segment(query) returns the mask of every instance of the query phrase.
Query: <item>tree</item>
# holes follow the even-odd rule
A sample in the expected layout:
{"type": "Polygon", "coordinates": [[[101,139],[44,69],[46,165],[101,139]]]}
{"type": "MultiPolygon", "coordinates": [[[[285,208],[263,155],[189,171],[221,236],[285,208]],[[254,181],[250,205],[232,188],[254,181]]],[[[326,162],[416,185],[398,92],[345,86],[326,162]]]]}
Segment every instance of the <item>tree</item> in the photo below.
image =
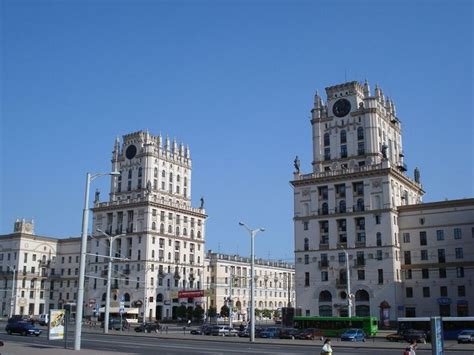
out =
{"type": "Polygon", "coordinates": [[[266,318],[271,318],[272,314],[271,310],[268,309],[264,309],[262,312],[262,316],[266,318]]]}
{"type": "Polygon", "coordinates": [[[191,306],[187,308],[186,315],[187,319],[190,320],[192,319],[194,311],[193,306],[192,308],[191,306]]]}
{"type": "Polygon", "coordinates": [[[181,318],[185,318],[186,316],[187,310],[186,306],[182,305],[177,308],[176,313],[177,317],[181,318]]]}
{"type": "Polygon", "coordinates": [[[229,315],[229,307],[226,305],[225,305],[221,307],[220,313],[221,317],[228,317],[229,315]]]}
{"type": "Polygon", "coordinates": [[[193,317],[197,320],[201,321],[203,317],[204,313],[204,309],[199,305],[198,305],[194,308],[193,313],[193,317]]]}
{"type": "Polygon", "coordinates": [[[281,315],[279,311],[278,310],[274,310],[273,314],[273,318],[276,319],[282,318],[281,317],[281,315]]]}
{"type": "Polygon", "coordinates": [[[216,308],[212,307],[210,307],[207,312],[207,316],[210,318],[212,318],[216,317],[217,313],[217,312],[216,308]]]}
{"type": "Polygon", "coordinates": [[[256,317],[260,317],[262,312],[261,310],[257,309],[255,309],[255,315],[256,317]]]}

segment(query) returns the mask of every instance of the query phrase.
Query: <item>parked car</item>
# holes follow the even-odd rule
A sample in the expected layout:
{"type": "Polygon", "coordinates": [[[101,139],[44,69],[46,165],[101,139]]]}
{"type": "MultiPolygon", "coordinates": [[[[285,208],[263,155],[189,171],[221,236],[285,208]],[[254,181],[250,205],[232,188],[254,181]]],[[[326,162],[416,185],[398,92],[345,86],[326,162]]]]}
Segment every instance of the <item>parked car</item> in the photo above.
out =
{"type": "Polygon", "coordinates": [[[224,336],[236,336],[238,335],[238,331],[228,326],[213,326],[211,330],[211,335],[224,336]]]}
{"type": "Polygon", "coordinates": [[[40,314],[37,319],[38,323],[42,326],[44,326],[48,325],[49,321],[49,315],[47,314],[40,314]]]}
{"type": "MultiPolygon", "coordinates": [[[[126,319],[124,317],[122,320],[119,318],[110,318],[109,321],[109,329],[120,330],[130,329],[129,328],[130,326],[126,319]]],[[[102,321],[101,326],[103,329],[104,327],[104,321],[102,321]]]]}
{"type": "Polygon", "coordinates": [[[207,324],[205,324],[198,328],[192,329],[190,333],[194,335],[209,335],[210,333],[211,326],[207,324]],[[209,334],[206,334],[207,333],[209,334]]]}
{"type": "Polygon", "coordinates": [[[323,333],[320,329],[312,328],[306,328],[308,329],[303,329],[297,333],[295,337],[296,339],[307,340],[311,340],[320,339],[323,337],[323,333]]]}
{"type": "Polygon", "coordinates": [[[18,322],[22,321],[24,322],[28,322],[30,321],[30,317],[25,315],[13,315],[13,316],[9,318],[7,322],[10,323],[18,322]]]}
{"type": "Polygon", "coordinates": [[[158,332],[159,328],[158,324],[154,323],[144,323],[135,328],[135,331],[138,332],[150,333],[151,332],[158,332]]]}
{"type": "Polygon", "coordinates": [[[24,336],[31,335],[39,336],[40,335],[42,331],[39,329],[34,327],[31,323],[22,321],[19,321],[15,322],[8,322],[6,326],[6,331],[8,334],[17,333],[24,335],[24,336]]]}
{"type": "Polygon", "coordinates": [[[260,337],[263,338],[278,338],[280,334],[280,328],[270,327],[265,329],[260,332],[260,337]]]}
{"type": "Polygon", "coordinates": [[[409,329],[401,332],[402,336],[403,335],[404,340],[410,343],[414,341],[418,343],[426,343],[428,339],[428,334],[421,330],[409,329]]]}
{"type": "Polygon", "coordinates": [[[295,339],[297,334],[301,331],[300,330],[295,328],[284,328],[286,329],[282,329],[279,336],[280,339],[295,339]]]}
{"type": "Polygon", "coordinates": [[[353,329],[348,329],[343,333],[341,335],[341,341],[361,341],[365,342],[365,334],[362,329],[361,329],[351,328],[353,329]]]}
{"type": "Polygon", "coordinates": [[[391,333],[393,334],[389,334],[386,336],[386,340],[392,342],[405,341],[403,334],[397,333],[391,333]]]}
{"type": "Polygon", "coordinates": [[[457,340],[458,343],[474,343],[474,330],[462,330],[459,334],[457,340]]]}

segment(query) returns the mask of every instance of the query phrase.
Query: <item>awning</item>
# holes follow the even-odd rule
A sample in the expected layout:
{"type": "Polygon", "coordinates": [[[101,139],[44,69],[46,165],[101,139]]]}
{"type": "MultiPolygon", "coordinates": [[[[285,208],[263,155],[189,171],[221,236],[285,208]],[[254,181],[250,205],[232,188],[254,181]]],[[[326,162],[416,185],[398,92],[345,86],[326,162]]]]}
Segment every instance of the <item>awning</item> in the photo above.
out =
{"type": "MultiPolygon", "coordinates": [[[[139,309],[137,308],[126,308],[125,306],[124,311],[124,313],[129,314],[137,314],[139,313],[139,309]]],[[[109,309],[109,313],[120,313],[120,307],[110,307],[109,309]]],[[[105,307],[101,307],[99,310],[99,313],[104,313],[105,311],[105,307]]]]}

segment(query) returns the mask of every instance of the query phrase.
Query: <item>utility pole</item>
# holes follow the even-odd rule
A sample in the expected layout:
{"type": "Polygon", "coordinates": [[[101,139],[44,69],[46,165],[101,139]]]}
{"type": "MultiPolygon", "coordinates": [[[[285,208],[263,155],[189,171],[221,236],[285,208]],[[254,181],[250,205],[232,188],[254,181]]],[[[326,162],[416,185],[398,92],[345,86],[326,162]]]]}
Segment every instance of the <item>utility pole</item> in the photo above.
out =
{"type": "Polygon", "coordinates": [[[352,315],[352,310],[351,312],[352,304],[350,289],[350,275],[349,258],[348,254],[346,250],[344,250],[346,261],[347,289],[348,310],[348,317],[351,317],[352,315]]]}
{"type": "Polygon", "coordinates": [[[232,303],[233,303],[232,297],[233,271],[231,266],[230,269],[230,292],[228,300],[229,302],[229,327],[232,328],[232,317],[233,307],[232,303]]]}
{"type": "Polygon", "coordinates": [[[10,319],[14,314],[14,313],[16,305],[16,270],[15,266],[13,266],[13,270],[12,287],[12,292],[10,308],[10,319]]]}

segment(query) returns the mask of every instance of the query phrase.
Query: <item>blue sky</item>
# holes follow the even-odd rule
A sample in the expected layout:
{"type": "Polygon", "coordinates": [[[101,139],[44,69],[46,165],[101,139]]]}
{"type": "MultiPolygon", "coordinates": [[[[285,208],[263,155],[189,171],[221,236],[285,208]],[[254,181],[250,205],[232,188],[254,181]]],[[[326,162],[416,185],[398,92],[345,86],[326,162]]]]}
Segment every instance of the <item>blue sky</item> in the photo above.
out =
{"type": "MultiPolygon", "coordinates": [[[[85,173],[109,171],[114,138],[130,132],[147,129],[154,134],[161,132],[190,145],[193,162],[193,203],[198,206],[200,197],[204,195],[208,216],[206,249],[248,255],[249,237],[237,223],[242,220],[255,227],[265,227],[267,231],[257,237],[256,248],[258,257],[292,260],[293,256],[293,203],[291,185],[294,155],[300,155],[303,173],[311,170],[311,131],[309,118],[314,92],[345,81],[368,79],[373,89],[376,83],[395,101],[404,133],[404,149],[410,175],[418,165],[426,193],[424,202],[473,196],[473,7],[470,1],[194,1],[22,1],[2,0],[2,68],[0,146],[0,234],[11,233],[15,218],[34,218],[37,234],[61,237],[80,235],[85,173]]],[[[102,189],[102,199],[107,195],[109,181],[95,181],[92,187],[102,189]]]]}

